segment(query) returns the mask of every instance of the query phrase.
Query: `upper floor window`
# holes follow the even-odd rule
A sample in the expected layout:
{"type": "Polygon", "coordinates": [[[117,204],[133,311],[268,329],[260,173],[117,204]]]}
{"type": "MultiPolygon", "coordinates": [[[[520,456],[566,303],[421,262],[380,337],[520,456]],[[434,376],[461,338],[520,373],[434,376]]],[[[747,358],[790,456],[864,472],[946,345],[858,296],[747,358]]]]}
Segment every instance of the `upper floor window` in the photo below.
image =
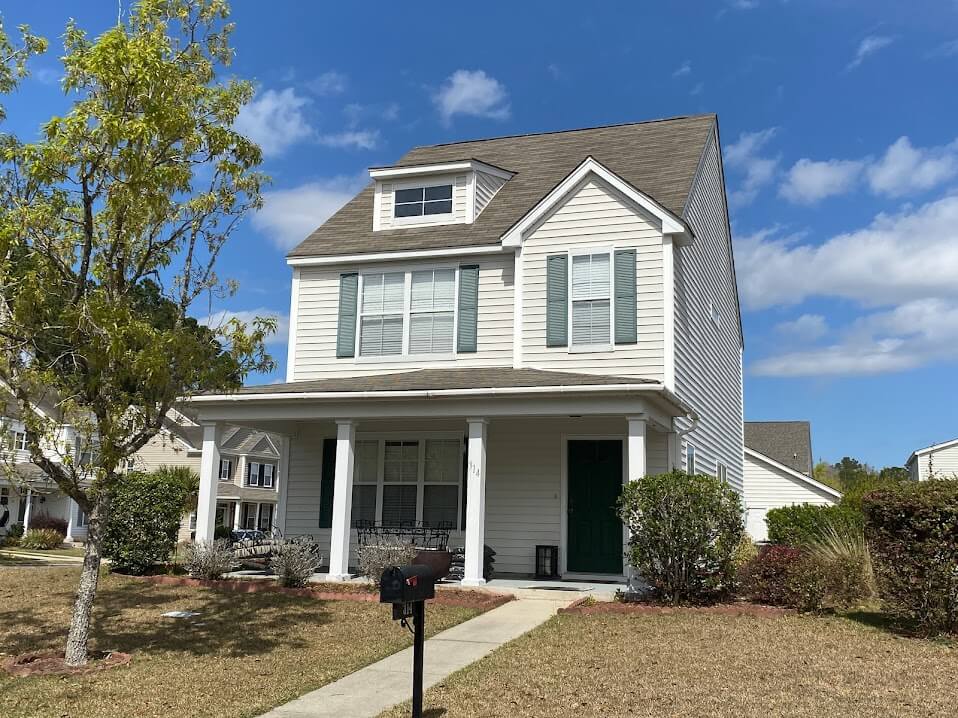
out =
{"type": "Polygon", "coordinates": [[[247,485],[255,487],[272,488],[273,484],[275,469],[274,464],[268,463],[264,463],[252,461],[247,464],[247,485]]]}
{"type": "Polygon", "coordinates": [[[23,431],[11,431],[11,436],[12,446],[15,451],[27,451],[27,433],[23,431]]]}
{"type": "Polygon", "coordinates": [[[398,218],[427,216],[448,214],[452,214],[452,205],[453,187],[451,183],[441,185],[400,189],[396,189],[394,197],[394,217],[398,218]]]}
{"type": "Polygon", "coordinates": [[[220,459],[219,464],[219,479],[223,481],[228,481],[232,479],[232,459],[220,459]]]}
{"type": "Polygon", "coordinates": [[[376,356],[401,354],[403,346],[403,331],[405,300],[405,274],[401,272],[363,274],[360,326],[360,356],[376,356]]]}
{"type": "Polygon", "coordinates": [[[413,354],[425,353],[452,352],[453,344],[455,313],[455,269],[438,269],[411,272],[410,325],[409,352],[413,354]]]}
{"type": "Polygon", "coordinates": [[[611,270],[610,253],[605,252],[592,254],[577,254],[572,256],[571,287],[571,338],[573,346],[602,346],[611,344],[611,270]]]}

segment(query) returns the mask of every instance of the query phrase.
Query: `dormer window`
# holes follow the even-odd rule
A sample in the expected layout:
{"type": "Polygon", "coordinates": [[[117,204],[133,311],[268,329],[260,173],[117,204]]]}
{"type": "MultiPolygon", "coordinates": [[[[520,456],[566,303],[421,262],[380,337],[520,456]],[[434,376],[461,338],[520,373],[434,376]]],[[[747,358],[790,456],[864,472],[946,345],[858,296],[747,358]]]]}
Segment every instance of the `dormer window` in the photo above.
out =
{"type": "Polygon", "coordinates": [[[438,215],[452,215],[453,184],[444,184],[434,186],[427,186],[396,190],[394,201],[394,217],[399,218],[438,215]]]}

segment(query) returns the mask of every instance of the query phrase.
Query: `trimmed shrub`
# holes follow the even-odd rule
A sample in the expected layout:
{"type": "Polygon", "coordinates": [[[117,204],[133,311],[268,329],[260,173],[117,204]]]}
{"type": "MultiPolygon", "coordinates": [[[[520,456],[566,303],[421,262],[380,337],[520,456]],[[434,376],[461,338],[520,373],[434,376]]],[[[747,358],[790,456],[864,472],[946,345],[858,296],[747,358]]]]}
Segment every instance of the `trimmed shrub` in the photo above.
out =
{"type": "Polygon", "coordinates": [[[200,542],[187,544],[185,550],[184,567],[191,576],[204,579],[217,580],[223,577],[223,575],[231,571],[235,563],[230,542],[225,540],[220,540],[211,542],[200,542]]]}
{"type": "Polygon", "coordinates": [[[823,537],[828,527],[832,527],[841,532],[845,531],[860,532],[863,524],[861,514],[853,508],[841,505],[829,506],[820,506],[808,504],[802,504],[770,509],[765,516],[768,529],[768,539],[770,543],[798,547],[804,546],[823,537]]]}
{"type": "Polygon", "coordinates": [[[630,564],[650,586],[657,598],[672,604],[712,602],[733,590],[735,579],[734,556],[744,533],[740,496],[722,480],[706,475],[690,475],[679,470],[664,474],[644,477],[626,484],[618,503],[620,517],[630,531],[628,556],[630,564]]]}
{"type": "Polygon", "coordinates": [[[138,575],[147,572],[154,564],[167,562],[174,550],[181,520],[189,498],[189,490],[178,473],[162,468],[150,474],[132,473],[124,477],[114,491],[102,546],[103,556],[111,560],[113,571],[138,575]]]}
{"type": "Polygon", "coordinates": [[[23,535],[24,533],[24,527],[22,523],[14,523],[7,528],[6,537],[9,539],[19,540],[23,535]]]}
{"type": "Polygon", "coordinates": [[[20,546],[27,549],[40,550],[48,550],[60,547],[66,536],[51,528],[30,528],[24,534],[19,543],[20,546]]]}
{"type": "Polygon", "coordinates": [[[310,536],[287,538],[279,539],[274,542],[273,554],[269,564],[271,569],[277,576],[281,585],[285,587],[304,587],[316,569],[322,562],[320,548],[310,536]]]}
{"type": "Polygon", "coordinates": [[[371,579],[378,588],[382,574],[387,567],[409,565],[418,552],[416,547],[408,543],[382,543],[384,544],[367,545],[359,548],[358,556],[361,573],[371,579]]]}
{"type": "Polygon", "coordinates": [[[51,516],[45,512],[30,516],[30,529],[50,529],[55,531],[65,537],[68,531],[68,521],[61,518],[51,516]]]}
{"type": "Polygon", "coordinates": [[[232,532],[231,528],[227,526],[217,525],[214,529],[214,540],[231,540],[232,532]]]}
{"type": "Polygon", "coordinates": [[[912,621],[925,633],[958,632],[958,480],[931,480],[925,482],[905,484],[872,492],[863,497],[862,504],[866,522],[865,529],[872,556],[879,593],[889,611],[895,616],[912,621]]]}
{"type": "Polygon", "coordinates": [[[793,547],[778,545],[763,546],[757,556],[743,566],[738,575],[742,593],[751,600],[766,604],[780,606],[795,606],[798,601],[795,590],[796,577],[800,574],[799,565],[804,558],[801,550],[793,547]]]}

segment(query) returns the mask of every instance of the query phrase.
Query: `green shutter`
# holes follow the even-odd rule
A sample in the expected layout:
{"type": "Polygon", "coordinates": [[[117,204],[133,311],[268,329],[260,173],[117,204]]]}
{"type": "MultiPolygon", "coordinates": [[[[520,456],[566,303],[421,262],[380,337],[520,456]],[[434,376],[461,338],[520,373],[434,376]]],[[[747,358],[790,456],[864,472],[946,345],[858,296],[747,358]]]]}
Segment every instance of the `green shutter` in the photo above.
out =
{"type": "Polygon", "coordinates": [[[340,275],[339,308],[336,356],[340,358],[355,356],[355,341],[358,292],[358,273],[349,273],[340,275]]]}
{"type": "Polygon", "coordinates": [[[478,285],[479,281],[479,265],[468,265],[460,266],[459,281],[457,351],[461,353],[477,352],[478,285]]]}
{"type": "Polygon", "coordinates": [[[616,344],[633,344],[637,342],[636,270],[636,253],[634,249],[616,251],[614,255],[614,282],[615,312],[614,323],[616,344]]]}
{"type": "Polygon", "coordinates": [[[337,440],[333,438],[323,439],[322,448],[322,458],[320,486],[319,528],[332,528],[333,498],[335,479],[335,469],[337,440]]]}
{"type": "Polygon", "coordinates": [[[547,316],[546,343],[548,347],[558,347],[567,346],[568,340],[568,256],[563,254],[547,256],[547,303],[546,312],[547,316]]]}

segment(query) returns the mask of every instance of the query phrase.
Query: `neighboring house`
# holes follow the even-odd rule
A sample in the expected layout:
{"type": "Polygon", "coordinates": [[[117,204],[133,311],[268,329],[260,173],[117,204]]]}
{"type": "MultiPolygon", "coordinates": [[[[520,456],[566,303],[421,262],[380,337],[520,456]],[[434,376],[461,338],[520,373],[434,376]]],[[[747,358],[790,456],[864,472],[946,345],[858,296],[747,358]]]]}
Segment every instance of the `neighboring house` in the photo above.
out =
{"type": "Polygon", "coordinates": [[[784,421],[780,422],[746,422],[744,429],[744,489],[743,496],[746,512],[746,530],[755,541],[767,541],[766,515],[769,509],[798,504],[835,505],[841,498],[840,492],[814,479],[810,429],[810,423],[802,421],[784,421]]]}
{"type": "Polygon", "coordinates": [[[282,456],[277,524],[289,535],[312,534],[325,547],[331,580],[342,580],[357,563],[355,523],[450,527],[452,545],[465,545],[465,585],[482,584],[483,544],[496,550],[496,573],[533,574],[538,545],[557,547],[562,575],[624,578],[623,551],[627,537],[613,507],[624,481],[676,467],[718,475],[739,491],[743,489],[742,338],[717,120],[706,115],[622,125],[413,148],[393,166],[370,169],[371,183],[289,254],[293,272],[286,383],[243,388],[235,393],[195,397],[190,403],[203,430],[197,538],[212,537],[217,514],[217,474],[229,422],[278,434],[282,456]]]}
{"type": "Polygon", "coordinates": [[[958,438],[916,450],[908,458],[905,465],[909,472],[912,480],[921,481],[933,478],[958,478],[958,438]]]}
{"type": "MultiPolygon", "coordinates": [[[[224,429],[217,469],[215,525],[238,529],[256,529],[267,531],[274,529],[278,496],[278,473],[279,455],[275,438],[263,432],[236,426],[229,426],[224,429]]],[[[201,461],[202,429],[188,416],[175,410],[170,412],[161,432],[135,455],[133,465],[137,470],[151,471],[163,466],[187,466],[199,474],[201,461]]],[[[192,539],[196,521],[195,511],[184,516],[179,535],[180,542],[192,539]]]]}

